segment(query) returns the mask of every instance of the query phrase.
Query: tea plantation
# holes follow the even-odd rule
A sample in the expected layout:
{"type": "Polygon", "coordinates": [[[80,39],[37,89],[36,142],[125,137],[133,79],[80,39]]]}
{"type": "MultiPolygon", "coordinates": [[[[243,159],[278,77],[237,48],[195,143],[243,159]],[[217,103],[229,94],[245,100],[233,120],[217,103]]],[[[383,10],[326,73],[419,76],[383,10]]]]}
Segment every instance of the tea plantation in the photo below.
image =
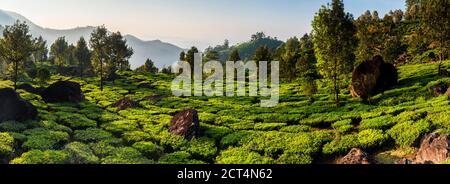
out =
{"type": "MultiPolygon", "coordinates": [[[[381,163],[392,163],[404,156],[415,152],[421,137],[428,132],[450,133],[450,102],[446,96],[433,97],[429,91],[429,87],[442,82],[450,84],[450,78],[442,78],[437,75],[437,64],[414,64],[399,67],[399,85],[381,94],[372,97],[369,103],[364,103],[359,99],[350,97],[348,89],[342,96],[343,104],[340,108],[335,106],[328,91],[320,85],[318,94],[313,97],[317,100],[311,102],[302,92],[299,83],[281,84],[280,104],[272,108],[262,108],[258,97],[173,97],[170,88],[173,77],[165,74],[140,74],[132,72],[121,72],[122,78],[106,84],[104,91],[100,91],[98,78],[88,78],[84,79],[53,76],[49,84],[61,80],[70,80],[81,84],[85,100],[79,104],[63,103],[46,103],[38,96],[18,89],[21,97],[29,101],[38,108],[38,119],[24,122],[0,122],[0,162],[15,164],[182,164],[291,164],[334,163],[335,159],[344,155],[352,148],[361,148],[376,157],[381,163]],[[171,119],[175,113],[186,108],[192,108],[199,112],[201,136],[189,141],[169,133],[168,129],[171,119]],[[110,106],[126,96],[138,102],[141,107],[122,110],[110,106]],[[138,88],[143,83],[150,84],[154,88],[138,88]],[[147,101],[143,97],[154,96],[147,101]]],[[[10,87],[14,84],[10,81],[0,81],[0,88],[10,87]]],[[[444,63],[450,67],[450,60],[444,63]]],[[[35,82],[35,87],[42,85],[35,82]]]]}

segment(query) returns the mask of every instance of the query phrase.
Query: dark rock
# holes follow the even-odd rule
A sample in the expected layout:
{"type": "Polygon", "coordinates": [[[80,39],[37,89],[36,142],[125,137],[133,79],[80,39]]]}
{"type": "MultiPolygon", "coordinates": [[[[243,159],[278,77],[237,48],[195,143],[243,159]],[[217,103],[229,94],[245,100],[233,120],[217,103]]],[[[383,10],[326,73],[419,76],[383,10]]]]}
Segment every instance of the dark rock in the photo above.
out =
{"type": "Polygon", "coordinates": [[[172,118],[169,130],[171,134],[182,136],[186,139],[190,140],[195,137],[199,136],[199,123],[198,112],[195,110],[191,109],[187,109],[178,113],[172,118]]]}
{"type": "Polygon", "coordinates": [[[363,99],[367,99],[371,95],[381,92],[397,84],[398,79],[398,75],[397,70],[393,65],[385,62],[381,56],[376,56],[371,60],[365,61],[359,65],[355,68],[352,74],[352,83],[351,92],[352,96],[356,97],[360,97],[363,99]]]}
{"type": "Polygon", "coordinates": [[[450,138],[448,134],[442,135],[436,134],[435,133],[431,134],[425,135],[421,142],[421,144],[418,152],[416,153],[414,162],[416,163],[423,164],[440,164],[446,162],[450,157],[450,138]]]}
{"type": "Polygon", "coordinates": [[[429,88],[430,93],[435,97],[445,94],[448,91],[446,90],[450,87],[448,85],[442,82],[438,84],[429,88]]]}
{"type": "Polygon", "coordinates": [[[374,159],[370,158],[368,154],[360,149],[356,148],[353,148],[347,155],[337,161],[337,164],[375,164],[377,163],[374,159]]]}
{"type": "Polygon", "coordinates": [[[18,121],[23,121],[28,119],[32,119],[36,118],[38,113],[36,107],[35,107],[29,102],[22,99],[13,89],[9,88],[3,88],[5,89],[0,89],[0,122],[3,121],[7,121],[11,120],[18,121]]]}
{"type": "Polygon", "coordinates": [[[446,94],[447,94],[449,101],[450,99],[450,86],[447,90],[446,94]]]}
{"type": "Polygon", "coordinates": [[[38,88],[34,88],[32,85],[28,84],[20,84],[22,85],[18,85],[17,88],[17,89],[21,89],[26,91],[30,93],[37,94],[39,95],[41,92],[45,90],[45,88],[40,87],[38,88]]]}
{"type": "Polygon", "coordinates": [[[70,102],[75,103],[81,102],[84,98],[81,88],[80,84],[76,83],[77,82],[63,81],[59,81],[52,84],[41,93],[41,95],[44,101],[48,103],[70,102]]]}
{"type": "Polygon", "coordinates": [[[126,97],[122,99],[111,105],[114,107],[116,107],[120,110],[124,110],[130,108],[135,108],[140,107],[139,103],[135,101],[134,101],[130,98],[128,97],[126,97]]]}

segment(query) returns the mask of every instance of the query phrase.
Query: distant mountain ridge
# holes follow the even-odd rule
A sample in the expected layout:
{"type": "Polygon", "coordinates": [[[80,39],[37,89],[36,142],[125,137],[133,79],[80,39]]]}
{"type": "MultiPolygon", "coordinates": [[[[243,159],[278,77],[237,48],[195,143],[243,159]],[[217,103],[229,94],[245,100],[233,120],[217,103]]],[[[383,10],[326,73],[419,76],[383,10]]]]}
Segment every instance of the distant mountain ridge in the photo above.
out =
{"type": "MultiPolygon", "coordinates": [[[[174,63],[179,59],[179,53],[185,50],[173,44],[163,42],[159,40],[148,41],[144,41],[132,35],[124,35],[124,38],[127,39],[128,45],[134,49],[134,54],[130,60],[130,64],[133,69],[138,67],[144,64],[146,59],[148,58],[152,59],[157,67],[172,65],[174,63]]],[[[0,25],[2,26],[14,24],[16,20],[25,21],[30,28],[30,33],[35,37],[42,36],[46,40],[49,47],[58,37],[65,36],[67,41],[74,44],[78,41],[80,37],[84,37],[87,41],[90,37],[90,33],[96,28],[92,26],[80,27],[69,29],[60,30],[56,29],[45,28],[35,24],[31,21],[18,13],[0,10],[0,25]]],[[[4,31],[2,27],[0,27],[0,32],[4,31]]]]}

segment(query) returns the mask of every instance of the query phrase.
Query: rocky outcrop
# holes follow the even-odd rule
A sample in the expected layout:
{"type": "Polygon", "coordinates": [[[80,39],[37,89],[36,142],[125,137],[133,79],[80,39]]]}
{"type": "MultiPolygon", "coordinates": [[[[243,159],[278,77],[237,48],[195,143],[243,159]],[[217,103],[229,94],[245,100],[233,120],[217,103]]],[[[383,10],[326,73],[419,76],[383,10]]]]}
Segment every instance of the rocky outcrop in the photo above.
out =
{"type": "Polygon", "coordinates": [[[450,87],[448,85],[442,82],[438,84],[430,87],[429,90],[431,94],[435,97],[445,94],[448,91],[446,90],[450,87]]]}
{"type": "Polygon", "coordinates": [[[76,103],[80,102],[84,99],[83,92],[82,92],[80,84],[76,83],[77,82],[63,81],[59,81],[50,85],[49,87],[42,91],[41,95],[44,101],[48,103],[52,103],[67,102],[76,103]]]}
{"type": "Polygon", "coordinates": [[[438,164],[446,162],[450,157],[450,138],[448,134],[442,135],[437,134],[433,133],[434,134],[429,134],[427,135],[422,139],[420,147],[418,152],[416,153],[414,161],[415,163],[424,164],[438,164]]]}
{"type": "Polygon", "coordinates": [[[13,89],[9,88],[3,88],[5,89],[0,89],[0,122],[5,121],[13,120],[16,121],[23,121],[29,119],[33,119],[37,117],[38,113],[36,107],[35,107],[29,102],[22,99],[13,89]]]}
{"type": "Polygon", "coordinates": [[[139,103],[135,101],[128,97],[126,97],[122,99],[111,105],[114,107],[118,108],[120,110],[124,110],[130,108],[135,108],[140,107],[139,103]]]}
{"type": "Polygon", "coordinates": [[[376,162],[374,159],[370,158],[368,154],[362,150],[357,148],[353,148],[347,155],[337,161],[337,164],[376,164],[376,162]]]}
{"type": "Polygon", "coordinates": [[[397,84],[398,79],[398,75],[397,70],[393,65],[385,62],[381,56],[376,56],[371,60],[365,61],[357,66],[354,70],[352,74],[352,83],[351,92],[352,96],[356,97],[360,97],[366,99],[371,95],[384,91],[397,84]]]}
{"type": "Polygon", "coordinates": [[[183,136],[184,138],[189,140],[195,137],[199,136],[199,123],[198,112],[195,110],[191,109],[187,109],[178,113],[172,118],[171,123],[169,129],[170,133],[174,134],[175,135],[183,136]]]}

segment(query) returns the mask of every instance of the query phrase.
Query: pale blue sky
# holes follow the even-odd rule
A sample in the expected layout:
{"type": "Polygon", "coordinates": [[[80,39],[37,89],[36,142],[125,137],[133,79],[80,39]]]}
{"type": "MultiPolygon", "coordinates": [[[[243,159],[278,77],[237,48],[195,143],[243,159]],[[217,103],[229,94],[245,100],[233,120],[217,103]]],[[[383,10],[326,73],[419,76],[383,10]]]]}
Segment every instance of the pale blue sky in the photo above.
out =
{"type": "MultiPolygon", "coordinates": [[[[293,36],[299,36],[311,30],[311,20],[321,5],[331,2],[331,0],[0,0],[0,9],[13,11],[23,15],[35,23],[44,27],[63,29],[89,25],[94,26],[104,24],[111,30],[118,30],[126,34],[132,34],[146,40],[160,39],[184,47],[195,45],[204,48],[209,45],[214,45],[222,43],[224,39],[229,39],[232,44],[247,40],[253,32],[264,31],[268,35],[284,40],[293,36]]],[[[381,16],[390,10],[399,9],[404,9],[404,0],[344,0],[346,11],[351,12],[356,18],[366,10],[378,10],[381,16]]]]}

